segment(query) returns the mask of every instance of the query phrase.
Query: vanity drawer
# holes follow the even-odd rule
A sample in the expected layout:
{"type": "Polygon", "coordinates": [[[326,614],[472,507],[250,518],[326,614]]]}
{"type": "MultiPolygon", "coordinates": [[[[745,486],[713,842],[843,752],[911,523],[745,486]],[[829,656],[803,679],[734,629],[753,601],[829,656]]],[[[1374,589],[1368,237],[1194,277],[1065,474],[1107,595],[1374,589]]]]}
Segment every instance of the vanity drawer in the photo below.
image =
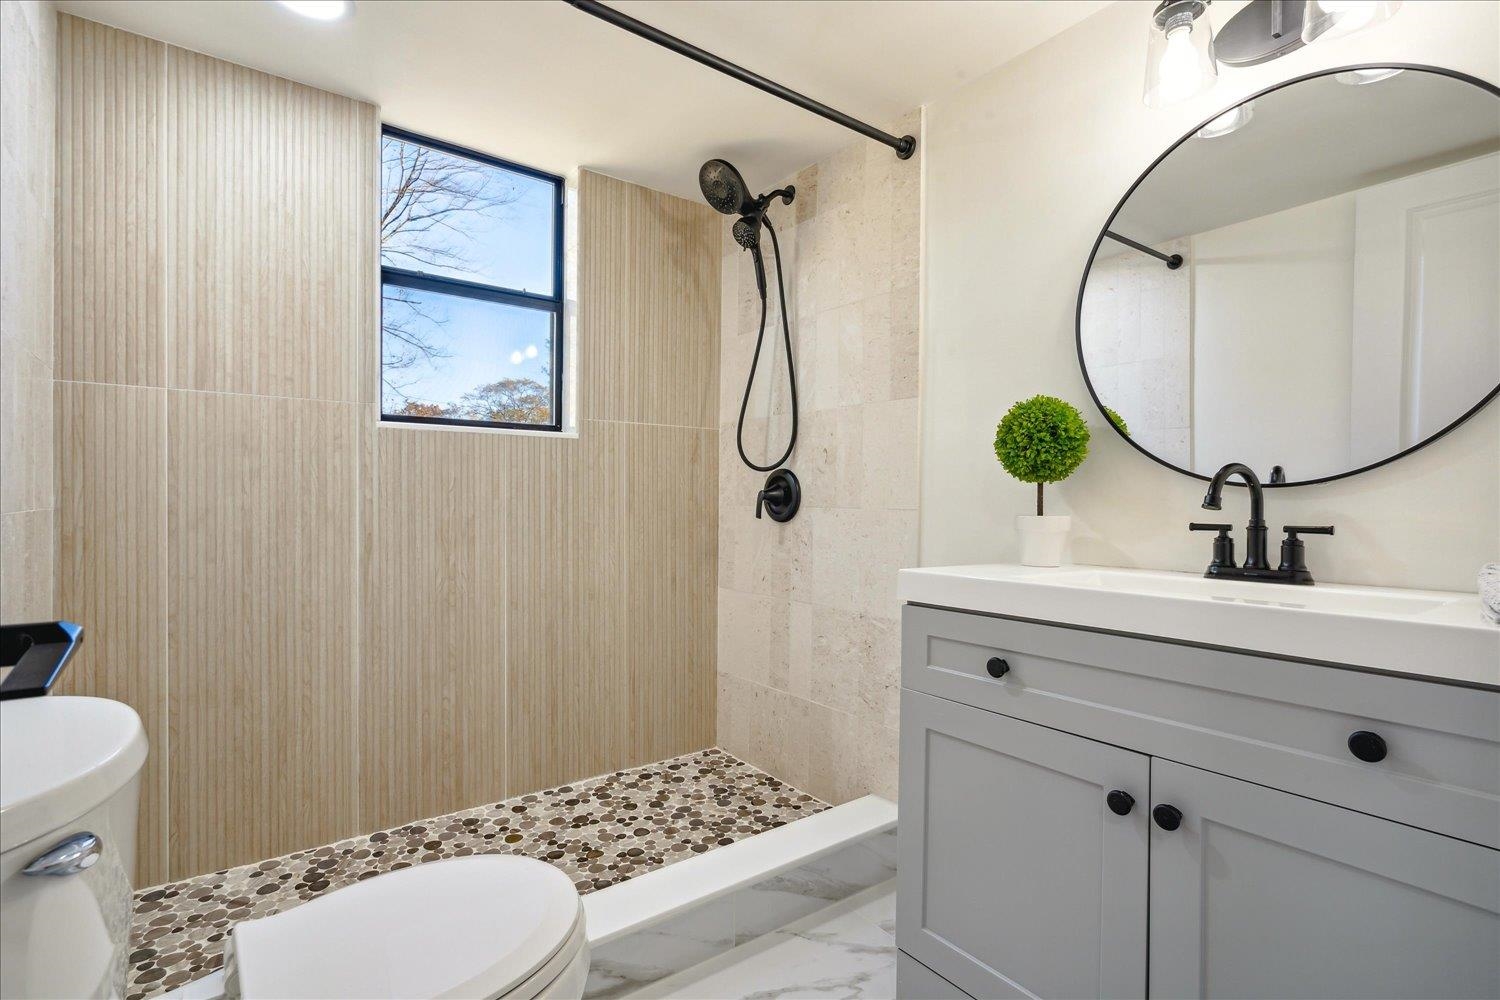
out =
{"type": "Polygon", "coordinates": [[[1418,681],[1393,676],[907,604],[903,611],[903,687],[1494,847],[1500,847],[1500,692],[1418,681]],[[1349,739],[1356,732],[1375,733],[1387,753],[1378,763],[1361,760],[1350,750],[1349,739]]]}

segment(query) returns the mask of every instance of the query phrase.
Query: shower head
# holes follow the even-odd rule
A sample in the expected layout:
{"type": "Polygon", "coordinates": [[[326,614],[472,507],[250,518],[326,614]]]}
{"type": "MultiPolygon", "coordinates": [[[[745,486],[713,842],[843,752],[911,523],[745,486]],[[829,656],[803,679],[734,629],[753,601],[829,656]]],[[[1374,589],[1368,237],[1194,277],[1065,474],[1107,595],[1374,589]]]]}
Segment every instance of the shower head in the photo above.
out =
{"type": "Polygon", "coordinates": [[[760,222],[755,216],[744,216],[737,220],[732,227],[732,235],[736,242],[744,249],[756,249],[759,245],[759,238],[760,222]]]}
{"type": "Polygon", "coordinates": [[[764,263],[760,246],[760,233],[762,222],[758,215],[747,215],[737,219],[732,228],[732,235],[738,245],[750,252],[754,266],[759,294],[764,302],[766,292],[766,280],[764,263]]]}
{"type": "Polygon", "coordinates": [[[741,175],[733,165],[722,159],[711,159],[701,166],[699,176],[700,188],[708,204],[721,213],[731,215],[747,215],[755,210],[755,203],[741,175]]]}

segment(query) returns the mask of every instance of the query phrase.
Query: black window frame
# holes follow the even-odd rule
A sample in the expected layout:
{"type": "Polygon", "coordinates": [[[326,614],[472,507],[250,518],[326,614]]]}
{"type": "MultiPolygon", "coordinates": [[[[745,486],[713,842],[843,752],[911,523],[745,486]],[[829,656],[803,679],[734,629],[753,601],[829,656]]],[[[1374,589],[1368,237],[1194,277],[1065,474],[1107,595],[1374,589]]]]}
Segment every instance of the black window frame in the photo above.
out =
{"type": "MultiPolygon", "coordinates": [[[[547,296],[522,290],[392,267],[381,261],[381,284],[451,295],[548,312],[552,315],[551,372],[552,422],[547,424],[480,420],[385,413],[381,389],[380,420],[386,422],[554,432],[563,431],[565,331],[564,250],[564,219],[566,184],[563,177],[384,123],[381,130],[382,141],[392,138],[548,182],[554,185],[553,295],[547,296]]],[[[384,359],[384,298],[382,294],[380,333],[380,358],[384,359]]]]}

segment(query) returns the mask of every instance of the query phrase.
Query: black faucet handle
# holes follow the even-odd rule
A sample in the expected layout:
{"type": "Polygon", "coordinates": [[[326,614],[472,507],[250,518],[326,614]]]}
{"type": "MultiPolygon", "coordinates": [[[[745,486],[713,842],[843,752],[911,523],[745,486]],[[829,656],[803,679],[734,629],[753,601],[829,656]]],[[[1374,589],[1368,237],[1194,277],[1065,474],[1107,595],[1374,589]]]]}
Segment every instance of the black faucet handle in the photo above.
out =
{"type": "Polygon", "coordinates": [[[1335,530],[1333,525],[1319,526],[1287,525],[1282,528],[1286,535],[1281,546],[1281,558],[1278,572],[1284,575],[1290,583],[1309,585],[1315,582],[1305,563],[1305,545],[1298,535],[1305,534],[1333,535],[1335,530]]]}
{"type": "Polygon", "coordinates": [[[1283,529],[1287,536],[1288,540],[1297,541],[1299,534],[1335,535],[1335,529],[1333,525],[1315,526],[1285,525],[1283,529]]]}
{"type": "Polygon", "coordinates": [[[1212,575],[1223,569],[1235,566],[1234,541],[1230,534],[1233,525],[1225,523],[1212,523],[1190,522],[1189,531],[1213,531],[1218,533],[1213,542],[1213,557],[1206,574],[1212,575]]]}

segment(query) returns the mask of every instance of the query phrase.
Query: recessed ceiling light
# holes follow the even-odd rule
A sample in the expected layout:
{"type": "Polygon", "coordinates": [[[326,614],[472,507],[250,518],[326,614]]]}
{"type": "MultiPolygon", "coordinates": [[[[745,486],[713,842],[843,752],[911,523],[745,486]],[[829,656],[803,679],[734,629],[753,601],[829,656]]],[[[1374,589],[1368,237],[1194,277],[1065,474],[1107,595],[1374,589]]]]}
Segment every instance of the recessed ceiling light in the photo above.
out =
{"type": "Polygon", "coordinates": [[[1388,68],[1381,68],[1353,70],[1335,74],[1336,81],[1343,84],[1354,86],[1364,85],[1388,79],[1404,72],[1401,68],[1388,68]]]}
{"type": "Polygon", "coordinates": [[[1248,101],[1217,116],[1197,131],[1196,136],[1201,139],[1210,139],[1225,136],[1241,128],[1253,119],[1253,101],[1248,101]]]}
{"type": "Polygon", "coordinates": [[[323,21],[337,20],[347,14],[351,5],[348,0],[278,0],[284,7],[298,14],[311,19],[323,21]]]}

